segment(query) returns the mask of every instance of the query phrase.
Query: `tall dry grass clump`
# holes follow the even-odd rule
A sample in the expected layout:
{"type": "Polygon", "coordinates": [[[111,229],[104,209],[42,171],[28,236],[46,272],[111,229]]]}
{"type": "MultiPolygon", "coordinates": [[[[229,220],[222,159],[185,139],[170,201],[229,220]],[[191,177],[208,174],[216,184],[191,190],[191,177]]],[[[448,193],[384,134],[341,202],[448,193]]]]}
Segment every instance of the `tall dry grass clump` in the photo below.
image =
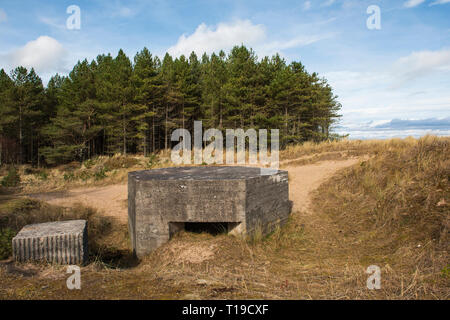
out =
{"type": "Polygon", "coordinates": [[[389,149],[408,148],[416,144],[417,140],[411,137],[403,139],[397,138],[386,140],[351,140],[347,139],[319,142],[306,142],[302,144],[289,146],[280,152],[280,156],[281,160],[286,160],[309,156],[317,154],[344,152],[347,156],[376,155],[382,153],[389,149]]]}
{"type": "MultiPolygon", "coordinates": [[[[379,155],[343,171],[318,189],[315,198],[315,209],[330,216],[339,227],[346,238],[357,243],[354,254],[359,255],[361,261],[369,264],[375,260],[392,268],[391,274],[393,278],[391,282],[393,291],[405,289],[403,281],[410,276],[411,286],[408,293],[423,296],[431,292],[440,298],[448,294],[450,285],[449,278],[449,240],[448,236],[450,224],[449,208],[450,198],[450,138],[439,138],[429,136],[410,142],[411,146],[389,140],[379,151],[379,155]]],[[[394,296],[400,296],[397,291],[394,296]]]]}

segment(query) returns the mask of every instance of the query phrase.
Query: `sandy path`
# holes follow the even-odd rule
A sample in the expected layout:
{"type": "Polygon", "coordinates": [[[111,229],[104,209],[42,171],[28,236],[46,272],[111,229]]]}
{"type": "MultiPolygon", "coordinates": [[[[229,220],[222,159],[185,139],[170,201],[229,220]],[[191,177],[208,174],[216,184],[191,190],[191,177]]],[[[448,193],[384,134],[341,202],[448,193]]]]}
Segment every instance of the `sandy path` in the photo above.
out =
{"type": "Polygon", "coordinates": [[[79,188],[64,192],[55,192],[27,195],[30,197],[39,199],[47,202],[50,204],[67,207],[73,206],[74,204],[78,203],[95,208],[104,215],[111,216],[126,224],[128,216],[127,209],[127,184],[121,184],[119,185],[112,185],[103,187],[79,188]]]}
{"type": "Polygon", "coordinates": [[[316,189],[325,181],[336,173],[340,169],[351,166],[359,161],[356,157],[351,159],[335,161],[324,161],[312,164],[300,166],[290,166],[282,167],[282,169],[287,170],[289,174],[289,193],[290,200],[292,200],[294,204],[293,211],[300,211],[307,212],[311,202],[310,193],[316,189]]]}
{"type": "MultiPolygon", "coordinates": [[[[77,203],[95,208],[105,215],[115,217],[121,222],[127,224],[127,184],[121,184],[102,187],[80,188],[64,192],[55,192],[27,195],[31,197],[46,201],[51,204],[70,207],[77,203]]],[[[310,203],[310,192],[314,190],[323,182],[339,170],[357,163],[358,159],[354,158],[352,159],[342,160],[324,161],[313,164],[300,166],[285,166],[281,169],[288,170],[290,182],[290,198],[294,203],[293,211],[308,211],[308,207],[310,203]]]]}

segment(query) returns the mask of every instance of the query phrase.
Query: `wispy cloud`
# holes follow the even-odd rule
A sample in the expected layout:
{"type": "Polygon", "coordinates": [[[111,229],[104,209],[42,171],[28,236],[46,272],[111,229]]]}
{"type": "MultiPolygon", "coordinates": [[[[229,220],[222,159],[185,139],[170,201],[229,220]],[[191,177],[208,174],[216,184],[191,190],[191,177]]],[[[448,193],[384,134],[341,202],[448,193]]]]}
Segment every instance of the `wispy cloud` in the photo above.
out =
{"type": "Polygon", "coordinates": [[[188,55],[193,51],[200,55],[205,52],[209,54],[213,52],[217,52],[221,50],[229,50],[236,45],[244,44],[253,48],[259,55],[270,55],[285,49],[300,47],[312,44],[321,40],[333,37],[335,33],[300,35],[283,40],[269,41],[265,26],[261,24],[254,24],[249,20],[237,20],[229,23],[219,23],[216,27],[207,25],[203,23],[199,25],[193,34],[188,35],[183,34],[178,40],[176,44],[168,49],[169,53],[176,56],[183,54],[188,55]]]}
{"type": "Polygon", "coordinates": [[[281,50],[306,46],[317,42],[322,40],[334,37],[338,33],[325,33],[327,34],[306,35],[302,35],[283,41],[277,41],[269,42],[265,44],[257,46],[262,49],[264,53],[273,54],[281,50]]]}
{"type": "Polygon", "coordinates": [[[414,52],[407,56],[401,58],[396,61],[393,68],[393,72],[397,75],[397,85],[401,84],[408,81],[440,71],[444,71],[445,72],[450,71],[450,49],[441,49],[443,50],[431,51],[426,51],[414,52]]]}
{"type": "Polygon", "coordinates": [[[115,7],[112,13],[112,16],[115,17],[121,17],[125,18],[132,17],[136,15],[137,11],[131,8],[123,6],[117,6],[119,7],[115,7]]]}
{"type": "Polygon", "coordinates": [[[405,2],[404,3],[404,7],[409,8],[415,7],[425,2],[425,0],[409,0],[405,2]]]}
{"type": "Polygon", "coordinates": [[[66,26],[62,21],[61,23],[58,19],[47,17],[39,17],[39,21],[52,28],[58,29],[61,30],[66,28],[66,26]]]}
{"type": "Polygon", "coordinates": [[[443,4],[450,3],[450,0],[437,0],[433,2],[430,5],[430,6],[439,5],[443,4]]]}
{"type": "Polygon", "coordinates": [[[311,1],[305,1],[303,5],[303,9],[306,11],[310,10],[311,8],[311,1]]]}
{"type": "Polygon", "coordinates": [[[414,52],[397,60],[384,68],[379,68],[366,71],[356,71],[346,70],[324,73],[324,77],[329,81],[343,106],[342,113],[345,128],[338,129],[342,132],[350,132],[353,137],[383,137],[405,135],[422,135],[429,132],[425,130],[434,130],[432,134],[450,134],[449,114],[450,106],[450,92],[446,89],[449,85],[448,76],[450,72],[450,50],[442,49],[443,50],[414,52]],[[417,119],[425,119],[424,121],[402,122],[394,121],[387,126],[375,128],[382,122],[387,123],[394,119],[417,119]],[[447,116],[446,121],[430,121],[431,117],[439,118],[447,116]],[[374,131],[369,134],[366,130],[374,131]],[[433,77],[426,77],[432,73],[433,77]],[[386,130],[390,131],[387,136],[386,130]]]}
{"type": "Polygon", "coordinates": [[[322,5],[322,6],[327,7],[333,5],[335,2],[335,0],[329,0],[325,1],[322,5]]]}
{"type": "Polygon", "coordinates": [[[128,18],[133,17],[143,10],[143,7],[147,1],[135,1],[130,1],[108,0],[102,2],[102,6],[104,7],[105,13],[111,17],[128,18]],[[122,4],[123,1],[126,5],[122,4]]]}
{"type": "Polygon", "coordinates": [[[1,8],[0,9],[0,23],[5,22],[8,20],[6,12],[1,8]]]}

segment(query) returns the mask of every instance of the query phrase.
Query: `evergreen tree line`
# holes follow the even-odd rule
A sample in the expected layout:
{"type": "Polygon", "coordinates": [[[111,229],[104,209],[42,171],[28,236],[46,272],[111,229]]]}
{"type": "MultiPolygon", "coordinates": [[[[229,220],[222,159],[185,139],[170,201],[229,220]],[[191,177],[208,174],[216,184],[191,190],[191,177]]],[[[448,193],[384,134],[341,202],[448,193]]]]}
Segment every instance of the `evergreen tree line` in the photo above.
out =
{"type": "Polygon", "coordinates": [[[309,140],[319,141],[336,137],[330,131],[331,125],[338,120],[341,106],[328,83],[316,73],[309,74],[300,62],[286,63],[278,54],[259,60],[253,51],[243,46],[235,46],[227,56],[222,50],[219,54],[203,55],[200,60],[194,52],[188,58],[183,55],[175,59],[167,53],[162,61],[146,48],[136,54],[133,63],[121,49],[115,59],[110,55],[101,54],[91,62],[85,60],[77,63],[68,76],[54,75],[45,89],[35,70],[18,67],[9,74],[0,69],[0,163],[31,163],[35,165],[51,165],[75,161],[81,161],[97,155],[140,153],[147,154],[171,147],[171,132],[177,128],[185,128],[192,132],[194,120],[203,120],[203,129],[214,128],[222,130],[229,128],[280,129],[280,147],[309,140]]]}

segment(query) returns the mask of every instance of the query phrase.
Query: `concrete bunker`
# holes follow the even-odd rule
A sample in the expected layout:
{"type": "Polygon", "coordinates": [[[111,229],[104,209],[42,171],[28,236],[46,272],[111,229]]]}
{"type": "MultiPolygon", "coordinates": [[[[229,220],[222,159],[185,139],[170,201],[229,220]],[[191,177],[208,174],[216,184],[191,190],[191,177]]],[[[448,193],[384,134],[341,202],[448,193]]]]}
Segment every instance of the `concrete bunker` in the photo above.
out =
{"type": "Polygon", "coordinates": [[[128,178],[128,221],[131,240],[134,253],[139,257],[148,253],[162,245],[178,232],[182,230],[197,232],[205,231],[212,233],[252,234],[257,231],[264,233],[272,231],[275,226],[284,224],[288,219],[292,206],[289,196],[288,175],[286,171],[276,170],[271,175],[262,175],[260,168],[232,166],[217,166],[203,167],[176,167],[130,172],[128,178]]]}

